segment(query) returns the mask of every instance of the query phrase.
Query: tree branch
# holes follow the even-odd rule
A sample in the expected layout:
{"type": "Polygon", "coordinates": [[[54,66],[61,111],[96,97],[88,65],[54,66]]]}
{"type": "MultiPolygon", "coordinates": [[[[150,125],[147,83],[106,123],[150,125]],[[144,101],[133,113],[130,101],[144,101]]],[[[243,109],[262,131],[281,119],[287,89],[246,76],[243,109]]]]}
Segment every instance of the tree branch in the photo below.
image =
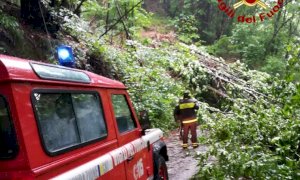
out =
{"type": "Polygon", "coordinates": [[[82,5],[86,0],[81,0],[81,2],[80,3],[74,11],[73,13],[79,16],[80,14],[80,9],[82,5]]]}
{"type": "MultiPolygon", "coordinates": [[[[124,29],[126,33],[126,38],[129,39],[130,39],[130,35],[125,23],[122,19],[121,19],[122,24],[124,29]]],[[[118,4],[116,5],[117,9],[117,10],[119,17],[122,17],[121,11],[118,4]]]]}
{"type": "Polygon", "coordinates": [[[145,0],[142,0],[140,1],[135,5],[128,11],[123,15],[112,25],[102,34],[99,36],[99,39],[106,34],[115,26],[126,16],[138,6],[145,0]]]}

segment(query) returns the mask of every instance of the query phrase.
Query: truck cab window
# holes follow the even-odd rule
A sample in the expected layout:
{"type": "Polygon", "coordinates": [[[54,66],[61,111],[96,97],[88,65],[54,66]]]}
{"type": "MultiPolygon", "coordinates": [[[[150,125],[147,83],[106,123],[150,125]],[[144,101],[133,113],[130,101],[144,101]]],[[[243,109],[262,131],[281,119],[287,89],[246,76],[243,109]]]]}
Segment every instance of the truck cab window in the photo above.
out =
{"type": "Polygon", "coordinates": [[[114,94],[116,95],[112,95],[112,102],[114,110],[115,117],[117,122],[119,132],[121,133],[132,130],[132,129],[136,128],[136,124],[134,120],[131,112],[127,102],[126,97],[125,95],[118,95],[114,94]]]}
{"type": "Polygon", "coordinates": [[[98,95],[94,93],[41,93],[35,92],[33,95],[36,114],[39,126],[39,130],[42,138],[45,149],[51,154],[73,147],[75,147],[91,141],[99,139],[107,136],[107,131],[104,119],[102,108],[100,105],[100,100],[98,95]]]}
{"type": "Polygon", "coordinates": [[[4,98],[0,95],[0,159],[6,159],[13,158],[16,154],[18,150],[18,146],[17,144],[15,131],[12,123],[11,120],[7,105],[7,104],[4,98]]]}

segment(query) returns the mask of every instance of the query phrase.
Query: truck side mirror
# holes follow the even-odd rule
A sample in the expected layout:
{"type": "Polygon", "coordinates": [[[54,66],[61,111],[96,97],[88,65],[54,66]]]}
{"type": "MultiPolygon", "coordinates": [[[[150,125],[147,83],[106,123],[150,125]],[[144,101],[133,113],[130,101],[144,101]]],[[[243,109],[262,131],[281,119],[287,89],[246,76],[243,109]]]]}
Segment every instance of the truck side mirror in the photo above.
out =
{"type": "Polygon", "coordinates": [[[148,111],[144,110],[140,111],[139,112],[139,121],[143,131],[143,135],[145,132],[145,130],[151,128],[151,125],[148,114],[148,111]]]}

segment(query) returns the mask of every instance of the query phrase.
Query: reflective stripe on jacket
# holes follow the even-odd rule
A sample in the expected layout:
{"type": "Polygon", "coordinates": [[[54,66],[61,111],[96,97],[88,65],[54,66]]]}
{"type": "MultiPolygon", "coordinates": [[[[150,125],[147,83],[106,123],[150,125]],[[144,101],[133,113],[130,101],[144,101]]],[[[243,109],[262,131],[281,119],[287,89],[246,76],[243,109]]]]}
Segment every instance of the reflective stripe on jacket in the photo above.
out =
{"type": "Polygon", "coordinates": [[[199,106],[196,100],[194,99],[181,99],[178,106],[176,106],[175,111],[175,113],[182,122],[186,120],[190,120],[198,118],[197,117],[197,111],[199,108],[199,106]]]}

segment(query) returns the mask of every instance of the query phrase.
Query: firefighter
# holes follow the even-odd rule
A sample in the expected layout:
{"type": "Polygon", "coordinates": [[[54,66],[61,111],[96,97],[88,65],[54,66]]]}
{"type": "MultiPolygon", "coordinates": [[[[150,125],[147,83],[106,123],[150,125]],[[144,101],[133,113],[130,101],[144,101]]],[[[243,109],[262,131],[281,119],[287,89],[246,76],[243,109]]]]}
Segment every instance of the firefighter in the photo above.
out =
{"type": "Polygon", "coordinates": [[[199,146],[197,142],[197,135],[196,131],[197,127],[197,111],[199,108],[199,106],[196,99],[191,98],[190,94],[188,91],[184,92],[183,99],[179,99],[179,105],[176,106],[174,115],[180,120],[182,126],[183,132],[183,136],[182,138],[183,142],[182,146],[185,150],[188,146],[188,138],[189,130],[190,130],[192,135],[191,139],[193,148],[195,148],[199,146]]]}

